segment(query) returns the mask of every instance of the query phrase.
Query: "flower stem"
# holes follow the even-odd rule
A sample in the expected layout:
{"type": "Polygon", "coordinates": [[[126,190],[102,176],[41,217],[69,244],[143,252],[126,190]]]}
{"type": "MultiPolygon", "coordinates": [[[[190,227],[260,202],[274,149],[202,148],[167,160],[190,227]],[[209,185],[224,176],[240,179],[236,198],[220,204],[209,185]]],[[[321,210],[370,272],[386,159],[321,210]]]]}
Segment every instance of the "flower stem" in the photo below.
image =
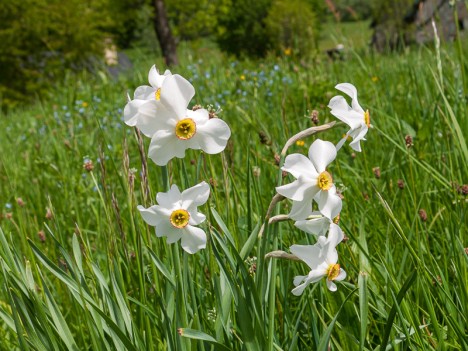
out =
{"type": "MultiPolygon", "coordinates": [[[[175,318],[176,328],[184,328],[188,327],[187,316],[185,305],[186,298],[184,297],[188,296],[185,292],[184,285],[183,276],[180,263],[180,254],[178,244],[174,243],[175,244],[171,244],[170,257],[174,267],[177,282],[176,286],[175,297],[176,301],[175,306],[177,306],[175,318]]],[[[165,188],[167,192],[170,188],[169,179],[169,172],[167,166],[162,166],[162,179],[164,188],[165,188]]],[[[189,339],[177,337],[177,344],[181,343],[180,345],[183,350],[190,350],[190,344],[189,339]]]]}
{"type": "MultiPolygon", "coordinates": [[[[276,260],[270,260],[269,264],[270,268],[269,280],[268,311],[268,350],[273,351],[274,347],[275,316],[276,285],[276,273],[277,269],[276,260]]],[[[277,250],[278,242],[278,227],[274,226],[271,231],[273,240],[271,250],[268,251],[273,251],[277,250]]],[[[284,163],[285,157],[285,153],[282,152],[279,164],[280,168],[278,174],[277,185],[281,185],[282,179],[282,172],[281,168],[284,163]]],[[[277,205],[279,201],[276,201],[275,206],[274,214],[279,216],[279,208],[277,205]]],[[[287,151],[286,144],[282,151],[287,151]]],[[[268,219],[267,220],[267,226],[270,226],[268,219]]],[[[298,135],[302,133],[296,134],[298,135]]]]}
{"type": "MultiPolygon", "coordinates": [[[[289,139],[286,143],[281,152],[281,157],[285,157],[288,150],[290,146],[294,144],[299,140],[312,135],[319,132],[325,131],[332,128],[335,124],[337,122],[333,121],[332,122],[320,126],[312,127],[298,133],[289,139]]],[[[284,160],[280,162],[281,166],[282,164],[284,160]]]]}

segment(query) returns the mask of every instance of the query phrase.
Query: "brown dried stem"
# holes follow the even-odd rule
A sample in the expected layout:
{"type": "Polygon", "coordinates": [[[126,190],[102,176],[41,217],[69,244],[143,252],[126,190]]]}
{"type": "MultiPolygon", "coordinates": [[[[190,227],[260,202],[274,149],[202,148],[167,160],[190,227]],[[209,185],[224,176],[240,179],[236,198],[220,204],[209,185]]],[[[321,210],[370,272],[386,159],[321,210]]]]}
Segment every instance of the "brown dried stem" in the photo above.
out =
{"type": "Polygon", "coordinates": [[[330,129],[334,126],[336,122],[332,120],[332,122],[319,126],[309,128],[296,134],[287,141],[281,152],[281,156],[285,156],[289,147],[297,142],[297,141],[312,135],[316,133],[324,131],[330,129]]]}
{"type": "Polygon", "coordinates": [[[265,255],[265,259],[271,258],[275,258],[286,259],[296,261],[301,261],[299,260],[301,259],[296,256],[280,250],[276,250],[268,253],[265,255]]]}

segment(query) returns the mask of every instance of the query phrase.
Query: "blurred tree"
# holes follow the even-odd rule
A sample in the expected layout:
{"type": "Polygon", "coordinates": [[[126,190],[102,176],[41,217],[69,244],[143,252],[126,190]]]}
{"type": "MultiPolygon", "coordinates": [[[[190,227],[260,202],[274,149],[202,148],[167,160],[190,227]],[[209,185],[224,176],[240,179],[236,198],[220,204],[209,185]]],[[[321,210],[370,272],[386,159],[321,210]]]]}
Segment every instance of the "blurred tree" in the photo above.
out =
{"type": "Polygon", "coordinates": [[[277,51],[282,51],[289,53],[304,55],[310,54],[318,45],[318,35],[319,31],[315,13],[307,0],[275,0],[270,9],[266,21],[268,33],[271,37],[272,48],[277,51]]]}
{"type": "Polygon", "coordinates": [[[176,49],[176,43],[175,39],[172,34],[167,15],[164,2],[163,0],[153,0],[154,8],[154,27],[156,32],[163,56],[164,56],[166,65],[171,66],[178,64],[178,59],[176,49]]]}
{"type": "Polygon", "coordinates": [[[223,2],[223,12],[218,13],[218,23],[217,42],[222,50],[240,56],[244,55],[256,57],[264,56],[271,50],[278,51],[282,49],[293,49],[298,53],[309,52],[316,44],[320,27],[320,22],[316,20],[316,13],[323,13],[325,6],[322,0],[255,0],[232,0],[228,2],[223,2]]]}
{"type": "Polygon", "coordinates": [[[174,31],[174,36],[182,40],[192,40],[213,35],[217,32],[218,21],[218,17],[229,13],[231,4],[230,0],[200,0],[196,1],[190,0],[173,0],[166,3],[168,15],[174,31]]]}
{"type": "Polygon", "coordinates": [[[231,0],[228,12],[219,14],[218,19],[219,26],[217,36],[217,41],[221,49],[227,52],[239,56],[243,55],[254,56],[264,56],[270,47],[272,38],[269,34],[265,21],[273,0],[231,0]]]}
{"type": "Polygon", "coordinates": [[[113,23],[110,29],[116,44],[121,48],[128,48],[134,46],[134,44],[140,40],[145,26],[151,26],[151,11],[150,4],[148,0],[113,0],[109,10],[112,16],[112,21],[113,23]]]}
{"type": "Polygon", "coordinates": [[[108,6],[107,0],[84,1],[80,0],[67,0],[65,6],[62,0],[12,0],[0,2],[0,90],[1,106],[12,106],[18,102],[43,93],[51,86],[54,81],[63,77],[67,68],[74,70],[90,69],[97,62],[96,57],[102,57],[104,40],[107,35],[105,29],[109,27],[111,23],[107,10],[108,6]]]}

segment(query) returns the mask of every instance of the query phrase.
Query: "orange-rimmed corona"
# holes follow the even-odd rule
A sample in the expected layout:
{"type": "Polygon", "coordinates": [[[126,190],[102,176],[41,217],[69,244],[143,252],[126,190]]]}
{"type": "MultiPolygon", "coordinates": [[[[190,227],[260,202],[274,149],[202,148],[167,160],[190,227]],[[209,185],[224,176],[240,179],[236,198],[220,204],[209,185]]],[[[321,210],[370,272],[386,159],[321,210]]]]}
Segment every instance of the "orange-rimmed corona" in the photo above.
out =
{"type": "Polygon", "coordinates": [[[177,209],[179,210],[175,210],[171,213],[170,220],[171,225],[176,228],[181,229],[187,226],[189,222],[190,218],[190,214],[186,210],[182,209],[177,209]]]}
{"type": "Polygon", "coordinates": [[[330,264],[327,270],[327,279],[330,281],[332,281],[336,279],[340,273],[340,265],[338,264],[330,264]]]}
{"type": "Polygon", "coordinates": [[[191,139],[195,134],[196,132],[196,125],[193,119],[189,118],[185,118],[177,122],[175,129],[175,133],[178,139],[185,140],[191,139]]]}
{"type": "Polygon", "coordinates": [[[322,171],[324,172],[320,173],[317,179],[317,184],[320,189],[323,190],[327,191],[328,190],[333,186],[333,179],[330,173],[326,171],[322,171]]]}

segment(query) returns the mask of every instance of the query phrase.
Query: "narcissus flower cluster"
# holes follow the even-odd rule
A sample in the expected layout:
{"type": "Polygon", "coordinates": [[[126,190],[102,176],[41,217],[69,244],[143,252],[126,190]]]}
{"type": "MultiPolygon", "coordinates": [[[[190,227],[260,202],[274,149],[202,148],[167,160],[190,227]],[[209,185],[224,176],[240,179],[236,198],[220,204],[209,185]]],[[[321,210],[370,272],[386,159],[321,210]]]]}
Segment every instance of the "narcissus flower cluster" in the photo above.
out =
{"type": "Polygon", "coordinates": [[[277,187],[277,193],[293,201],[289,218],[294,219],[296,227],[308,233],[316,236],[317,242],[313,245],[294,245],[290,247],[291,253],[307,264],[311,270],[308,275],[295,277],[293,282],[295,287],[291,292],[295,295],[301,295],[307,285],[318,281],[325,277],[328,288],[332,291],[337,291],[335,281],[341,281],[346,277],[346,273],[338,263],[337,245],[343,240],[344,235],[337,223],[342,207],[342,200],[337,191],[333,176],[329,169],[329,165],[335,160],[338,151],[350,136],[352,140],[349,146],[356,151],[361,151],[360,141],[363,140],[368,130],[371,126],[369,110],[364,111],[358,102],[356,89],[351,83],[337,84],[336,88],[351,97],[351,107],[343,96],[336,96],[331,99],[329,105],[331,114],[347,124],[351,128],[336,146],[331,142],[317,139],[311,144],[307,157],[301,154],[291,154],[286,157],[282,170],[295,178],[293,182],[277,187]],[[317,208],[314,212],[314,203],[317,208]]]}
{"type": "Polygon", "coordinates": [[[158,166],[164,166],[174,157],[183,158],[187,149],[200,149],[209,154],[216,154],[223,151],[231,134],[229,126],[223,121],[217,118],[210,118],[207,109],[198,109],[194,111],[187,109],[188,105],[195,94],[195,90],[191,83],[179,75],[173,75],[167,70],[164,75],[159,75],[154,65],[150,70],[148,80],[152,86],[140,86],[135,90],[134,99],[128,102],[124,110],[124,120],[127,125],[139,128],[144,135],[151,138],[151,143],[149,149],[149,156],[158,166]]]}
{"type": "MultiPolygon", "coordinates": [[[[216,154],[223,151],[231,134],[229,126],[223,121],[217,118],[210,118],[208,110],[202,108],[194,110],[188,108],[190,102],[195,94],[195,89],[188,80],[167,70],[162,76],[154,65],[150,70],[148,77],[149,85],[139,86],[134,93],[134,98],[129,100],[124,109],[124,120],[127,125],[137,127],[143,134],[151,139],[148,155],[158,166],[165,166],[174,157],[183,158],[187,149],[201,150],[209,154],[216,154]]],[[[204,204],[208,199],[210,192],[209,186],[205,181],[182,192],[174,184],[168,192],[158,192],[156,199],[159,204],[147,208],[137,206],[144,220],[150,225],[156,227],[156,233],[158,237],[166,236],[168,244],[181,240],[181,246],[187,252],[192,254],[206,247],[206,235],[204,231],[196,226],[202,223],[206,217],[197,211],[197,207],[204,204]]]]}

